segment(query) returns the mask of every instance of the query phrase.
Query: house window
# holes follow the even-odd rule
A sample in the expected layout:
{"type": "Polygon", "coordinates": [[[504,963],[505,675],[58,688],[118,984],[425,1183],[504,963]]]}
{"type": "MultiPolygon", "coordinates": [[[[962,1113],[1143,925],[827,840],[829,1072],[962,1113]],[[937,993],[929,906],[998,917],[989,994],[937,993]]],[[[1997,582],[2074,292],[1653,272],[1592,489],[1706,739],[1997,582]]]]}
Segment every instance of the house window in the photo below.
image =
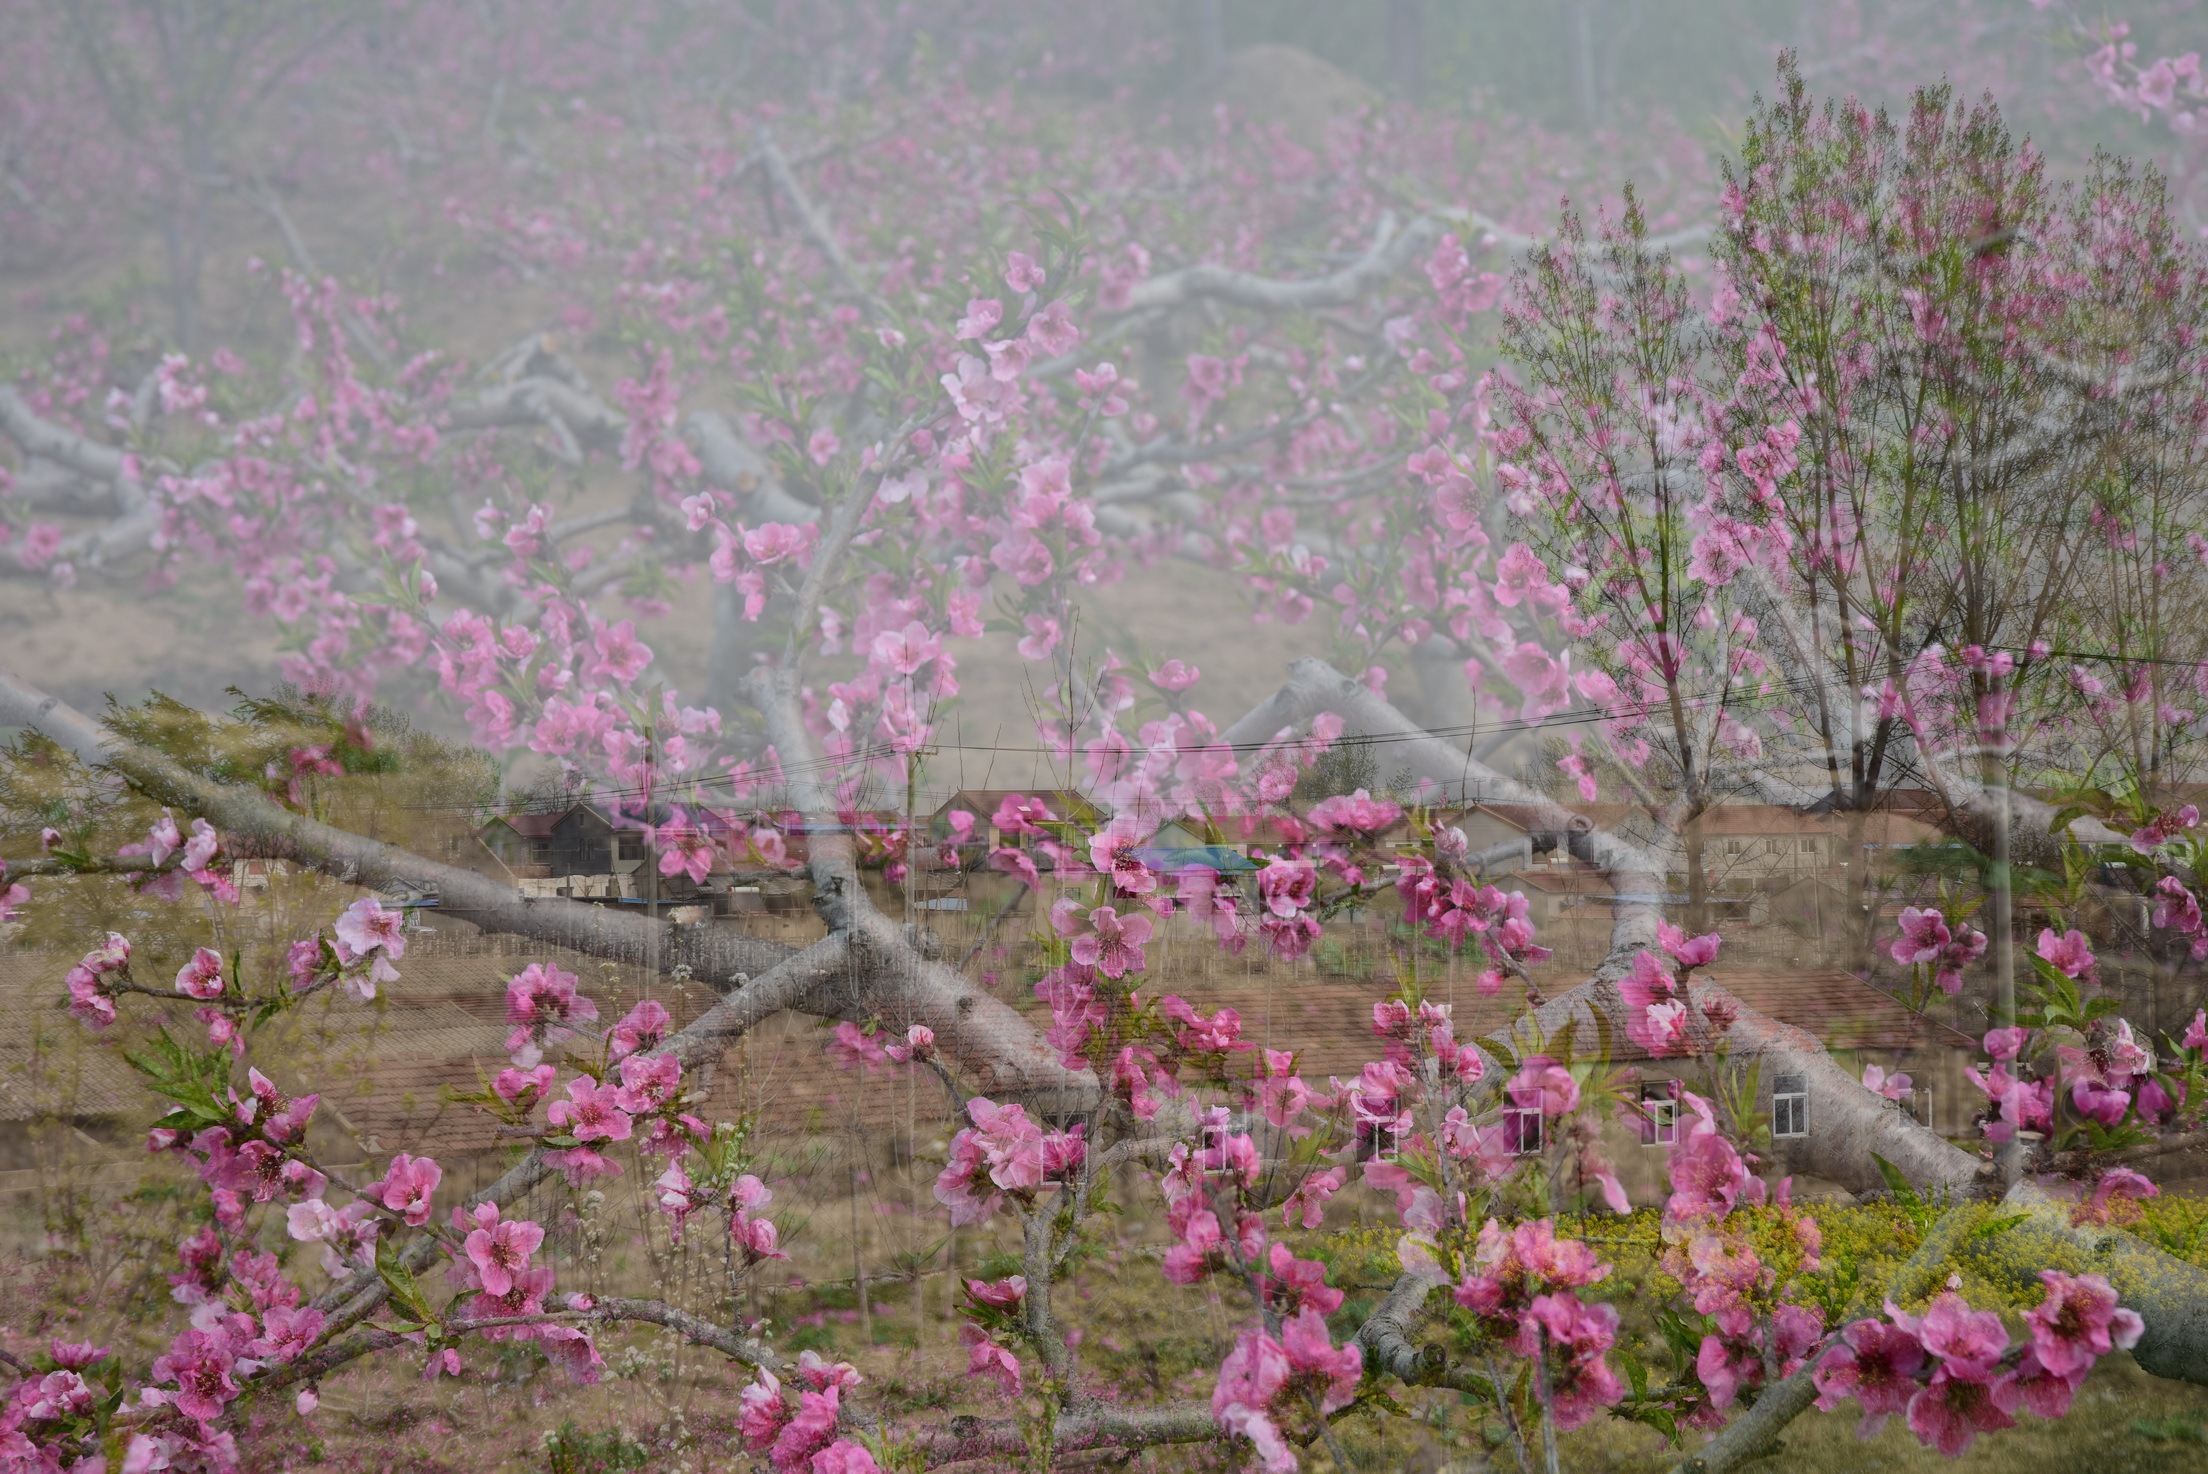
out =
{"type": "Polygon", "coordinates": [[[1779,1075],[1774,1079],[1772,1099],[1772,1133],[1777,1138],[1800,1138],[1809,1135],[1809,1118],[1808,1097],[1803,1076],[1798,1075],[1779,1075]]]}
{"type": "Polygon", "coordinates": [[[1519,1155],[1536,1155],[1543,1151],[1543,1117],[1538,1109],[1508,1108],[1502,1113],[1506,1139],[1513,1153],[1519,1155]]]}
{"type": "Polygon", "coordinates": [[[1640,1129],[1641,1140],[1644,1145],[1670,1145],[1676,1141],[1677,1103],[1672,1096],[1669,1081],[1642,1085],[1640,1097],[1641,1120],[1640,1129]]]}
{"type": "Polygon", "coordinates": [[[553,844],[549,838],[533,839],[529,841],[529,859],[531,864],[549,864],[552,859],[553,844]]]}
{"type": "Polygon", "coordinates": [[[1902,1107],[1911,1118],[1921,1125],[1931,1129],[1934,1119],[1932,1086],[1914,1086],[1902,1107]]]}
{"type": "Polygon", "coordinates": [[[1383,1162],[1392,1162],[1396,1160],[1400,1150],[1404,1130],[1400,1122],[1361,1122],[1358,1129],[1357,1161],[1375,1160],[1383,1162]]]}

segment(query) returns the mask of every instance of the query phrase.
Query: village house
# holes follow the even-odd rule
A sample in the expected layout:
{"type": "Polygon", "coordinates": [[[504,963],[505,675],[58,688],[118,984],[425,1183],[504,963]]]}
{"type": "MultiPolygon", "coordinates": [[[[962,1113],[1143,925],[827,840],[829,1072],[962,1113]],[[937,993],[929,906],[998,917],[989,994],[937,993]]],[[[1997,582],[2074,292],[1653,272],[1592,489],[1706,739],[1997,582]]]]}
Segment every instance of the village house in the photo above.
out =
{"type": "Polygon", "coordinates": [[[970,844],[992,850],[1003,847],[1008,841],[993,820],[1005,801],[1022,797],[1040,801],[1056,818],[1092,826],[1102,822],[1103,815],[1099,807],[1077,791],[1064,789],[1024,790],[960,789],[938,806],[930,817],[930,832],[946,838],[955,832],[951,818],[954,810],[973,815],[970,844]]]}
{"type": "MultiPolygon", "coordinates": [[[[633,817],[619,824],[594,805],[578,804],[559,811],[522,813],[492,818],[479,829],[471,868],[511,881],[524,896],[558,896],[614,904],[689,903],[708,901],[723,909],[745,909],[740,898],[759,895],[758,872],[780,875],[781,871],[729,858],[746,853],[746,841],[717,816],[698,813],[690,821],[717,840],[714,867],[702,883],[685,873],[661,874],[657,850],[633,817]]],[[[802,858],[804,841],[800,835],[788,843],[796,858],[802,858]]],[[[653,816],[664,823],[673,816],[663,806],[653,816]]]]}
{"type": "MultiPolygon", "coordinates": [[[[1760,1013],[1804,1030],[1823,1042],[1841,1068],[1860,1079],[1868,1066],[1910,1075],[1910,1087],[1892,1106],[1946,1136],[1965,1137],[1983,1097],[1962,1075],[1979,1051],[1968,1035],[1911,1013],[1899,1000],[1849,973],[1831,968],[1760,969],[1719,967],[1708,978],[1760,1013]]],[[[1268,971],[1244,979],[1228,973],[1215,980],[1193,976],[1154,983],[1157,992],[1178,992],[1205,1014],[1229,1006],[1241,1015],[1243,1037],[1266,1048],[1296,1051],[1296,1071],[1316,1089],[1335,1079],[1347,1082],[1382,1051],[1372,1031],[1372,1006],[1390,991],[1384,982],[1306,976],[1285,978],[1268,971]]],[[[1696,1059],[1654,1059],[1619,1032],[1609,1040],[1609,1067],[1627,1071],[1626,1087],[1635,1110],[1605,1125],[1601,1148],[1636,1204],[1660,1203],[1666,1190],[1666,1152],[1678,1128],[1674,1081],[1701,1090],[1696,1059]]],[[[1755,1107],[1770,1132],[1771,1157],[1783,1168],[1791,1143],[1814,1134],[1819,1125],[1798,1078],[1758,1067],[1755,1107]]],[[[1428,984],[1428,1001],[1450,1006],[1460,1040],[1500,1034],[1509,1023],[1509,993],[1484,998],[1466,980],[1445,977],[1428,984]]],[[[1522,1147],[1542,1146],[1537,1123],[1519,1123],[1522,1147]]],[[[1753,1053],[1735,1050],[1728,1064],[1737,1070],[1760,1064],[1753,1053]]],[[[1598,1051],[1597,1040],[1575,1039],[1574,1054],[1582,1060],[1598,1051]]],[[[1819,1185],[1805,1180],[1796,1186],[1814,1194],[1819,1185]]]]}

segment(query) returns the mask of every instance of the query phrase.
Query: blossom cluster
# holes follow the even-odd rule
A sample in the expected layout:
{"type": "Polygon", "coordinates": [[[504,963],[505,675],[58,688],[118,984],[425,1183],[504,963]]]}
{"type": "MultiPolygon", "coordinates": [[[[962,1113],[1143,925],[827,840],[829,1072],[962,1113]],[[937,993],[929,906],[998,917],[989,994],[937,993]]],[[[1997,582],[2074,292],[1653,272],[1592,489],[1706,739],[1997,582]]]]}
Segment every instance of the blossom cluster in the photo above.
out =
{"type": "Polygon", "coordinates": [[[2046,1298],[2024,1315],[2029,1340],[2015,1347],[1998,1313],[1974,1310],[1952,1289],[1939,1294],[1921,1316],[1887,1303],[1883,1317],[1852,1322],[1814,1372],[1819,1406],[1829,1410],[1852,1398],[1864,1411],[1859,1436],[1868,1437],[1898,1412],[1922,1444],[1958,1458],[1982,1432],[2012,1427],[2020,1409],[2044,1418],[2063,1417],[2098,1358],[2136,1344],[2145,1327],[2137,1313],[2121,1307],[2105,1276],[2042,1270],[2046,1298]]]}

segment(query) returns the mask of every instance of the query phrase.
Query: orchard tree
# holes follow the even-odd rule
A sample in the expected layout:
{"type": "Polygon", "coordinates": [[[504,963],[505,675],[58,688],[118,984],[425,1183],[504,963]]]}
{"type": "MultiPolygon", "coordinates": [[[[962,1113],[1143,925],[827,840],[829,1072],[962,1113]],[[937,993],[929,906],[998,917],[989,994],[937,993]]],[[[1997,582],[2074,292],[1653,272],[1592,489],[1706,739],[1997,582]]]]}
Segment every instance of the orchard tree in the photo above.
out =
{"type": "MultiPolygon", "coordinates": [[[[779,109],[667,90],[645,142],[596,114],[537,169],[424,168],[455,236],[570,295],[560,321],[477,367],[418,335],[396,301],[300,268],[259,270],[287,325],[283,355],[163,353],[128,393],[89,328],[0,397],[40,518],[9,539],[16,573],[66,581],[228,574],[247,614],[277,623],[300,699],[200,720],[78,713],[26,674],[0,674],[12,813],[0,908],[33,914],[60,879],[102,875],[224,923],[226,860],[278,857],[370,889],[423,884],[473,926],[591,955],[656,958],[721,995],[686,1028],[650,1002],[610,1022],[574,976],[537,961],[509,981],[510,1058],[475,1102],[521,1145],[500,1179],[440,1218],[441,1163],[404,1153],[347,1176],[312,1147],[316,1097],[286,1097],[254,1063],[259,1032],[310,997],[370,998],[407,966],[399,918],[372,895],[343,906],[258,980],[215,930],[153,973],[140,937],[95,934],[60,987],[94,1032],[147,1009],[177,1017],[131,1060],[172,1107],[149,1142],[191,1166],[210,1203],[171,1280],[190,1320],[149,1366],[71,1343],[19,1367],[0,1452],[26,1467],[231,1468],[246,1408],[380,1355],[456,1374],[484,1341],[526,1339],[587,1382],[609,1326],[660,1325],[745,1367],[743,1435],[778,1470],[855,1471],[1224,1440],[1280,1471],[1402,1385],[1448,1387],[1493,1410],[1527,1463],[1557,1466],[1557,1435],[1605,1415],[1716,1435],[1692,1465],[1737,1468],[1810,1404],[1854,1401],[1952,1455],[2021,1413],[2059,1417],[2099,1356],[2126,1346],[2155,1374],[2199,1379],[2208,1274],[2120,1231],[2154,1185],[2129,1167],[2197,1127],[2208,1026],[2149,1042],[2099,989],[2094,918],[2115,898],[2152,905],[2155,946],[2201,945],[2199,814],[2163,799],[2191,760],[2194,724],[2160,671],[2195,679],[2200,287],[2154,183],[2111,164],[2058,191],[1992,113],[1928,90],[1900,128],[1850,102],[1816,110],[1792,72],[1756,115],[1706,231],[1668,201],[1598,200],[1537,241],[1549,207],[1510,185],[1549,140],[1466,135],[1403,110],[1343,121],[1323,153],[1232,121],[1163,152],[935,77],[904,32],[833,54],[908,79],[890,120],[850,108],[806,145],[779,109]],[[782,1010],[836,1020],[835,1050],[937,1078],[960,1122],[934,1193],[955,1225],[1017,1219],[1022,1272],[964,1286],[971,1371],[1030,1400],[1018,1417],[934,1422],[874,1396],[851,1365],[782,1352],[697,1305],[563,1288],[540,1262],[547,1200],[614,1172],[647,1174],[670,1235],[723,1234],[745,1274],[786,1252],[740,1128],[686,1110],[695,1072],[782,1010]],[[1998,837],[2022,825],[2056,858],[2030,985],[1996,994],[1981,1151],[1920,1127],[1803,1032],[1754,1012],[1704,976],[1723,936],[1664,915],[1668,876],[1698,873],[1695,820],[1732,793],[1867,810],[1904,773],[1993,825],[1991,891],[2009,885],[1998,837]],[[488,754],[546,757],[653,842],[662,872],[784,857],[796,831],[825,937],[801,948],[512,890],[334,822],[317,788],[384,761],[368,700],[419,673],[488,754]],[[874,903],[866,872],[901,880],[930,844],[917,830],[860,839],[854,813],[909,785],[977,653],[1008,646],[1037,669],[1038,737],[1111,815],[1093,826],[1023,795],[988,818],[1048,922],[1039,1029],[874,903]],[[1546,998],[1528,975],[1548,955],[1529,914],[1434,808],[1466,796],[1528,804],[1561,831],[1576,817],[1443,720],[1415,721],[1385,695],[1388,658],[1416,669],[1424,708],[1523,730],[1567,714],[1587,721],[1557,766],[1591,799],[1607,780],[1653,812],[1648,829],[1587,835],[1620,894],[1609,954],[1588,980],[1546,998]],[[1169,1281],[1224,1284],[1245,1320],[1208,1399],[1135,1405],[1099,1396],[1052,1303],[1112,1172],[1147,1166],[1167,1207],[1169,1281]],[[1325,1088],[1218,1012],[1143,987],[1158,922],[1186,913],[1228,948],[1296,959],[1360,907],[1400,916],[1396,986],[1372,1005],[1373,1059],[1325,1088]],[[1300,627],[1326,604],[1332,636],[1257,708],[1224,723],[1195,706],[1199,651],[1081,650],[1079,591],[1169,559],[1241,579],[1259,615],[1300,627]],[[1661,1272],[1678,1287],[1669,1381],[1620,1356],[1604,1258],[1571,1224],[1629,1204],[1597,1142],[1605,1119],[1639,1111],[1601,1039],[1684,1061],[1661,1272]],[[1353,1184],[1394,1200],[1400,1278],[1350,1337],[1328,1329],[1344,1292],[1288,1241],[1353,1184]],[[1780,1165],[1907,1204],[1918,1243],[1891,1279],[1864,1284],[1775,1174],[1780,1165]],[[1165,820],[1271,822],[1253,889],[1152,870],[1141,851],[1165,820]],[[686,697],[643,638],[687,576],[714,585],[711,677],[686,697]],[[1482,993],[1525,999],[1509,1030],[1474,1041],[1421,985],[1417,957],[1436,946],[1474,959],[1482,993]],[[1777,1159],[1739,1077],[1744,1058],[1804,1080],[1818,1131],[1777,1159]],[[1288,808],[1305,774],[1349,742],[1382,743],[1407,781],[1288,808]],[[2023,1336],[1940,1285],[1961,1264],[2036,1295],[2023,1336]],[[615,464],[628,504],[561,517],[554,494],[615,464]],[[570,342],[599,333],[628,355],[629,373],[601,395],[570,342]],[[316,1244],[322,1281],[301,1284],[272,1251],[316,1244]]],[[[1956,912],[1911,907],[1881,943],[1931,991],[1957,992],[1990,944],[1956,912]]],[[[464,787],[480,768],[425,746],[410,760],[464,787]]]]}

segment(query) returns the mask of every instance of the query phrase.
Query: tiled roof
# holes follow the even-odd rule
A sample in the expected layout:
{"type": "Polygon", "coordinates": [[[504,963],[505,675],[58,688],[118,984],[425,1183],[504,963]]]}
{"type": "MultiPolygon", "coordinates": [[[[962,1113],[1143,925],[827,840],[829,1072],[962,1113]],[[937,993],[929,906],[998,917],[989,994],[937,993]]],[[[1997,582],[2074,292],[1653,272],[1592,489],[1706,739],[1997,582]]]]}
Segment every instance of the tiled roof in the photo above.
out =
{"type": "Polygon", "coordinates": [[[962,808],[974,813],[979,821],[987,823],[1004,801],[1015,797],[1040,799],[1058,818],[1067,818],[1070,812],[1095,809],[1095,805],[1078,791],[1053,789],[964,789],[953,794],[936,809],[934,817],[944,818],[952,808],[962,808]]]}
{"type": "Polygon", "coordinates": [[[521,813],[494,819],[485,825],[483,830],[488,831],[497,826],[503,826],[512,830],[518,836],[531,839],[548,838],[564,814],[554,813],[521,813]]]}
{"type": "Polygon", "coordinates": [[[1720,966],[1709,971],[1708,978],[1734,993],[1748,1007],[1806,1030],[1834,1049],[1891,1049],[1915,1046],[1975,1049],[1971,1038],[1947,1026],[1927,1020],[1912,1021],[1906,1008],[1893,996],[1839,969],[1736,970],[1720,966]]]}
{"type": "MultiPolygon", "coordinates": [[[[1590,826],[1615,832],[1635,823],[1646,824],[1649,816],[1645,808],[1633,805],[1577,802],[1555,806],[1574,817],[1586,820],[1590,826]]],[[[1548,808],[1529,804],[1490,802],[1476,806],[1521,829],[1530,832],[1554,832],[1553,814],[1548,808]]]]}
{"type": "MultiPolygon", "coordinates": [[[[1924,818],[1887,810],[1880,810],[1861,816],[1861,843],[1882,845],[1904,845],[1939,842],[1945,838],[1945,832],[1924,818]]],[[[1846,817],[1838,817],[1834,824],[1844,834],[1850,822],[1846,817]]]]}
{"type": "Polygon", "coordinates": [[[1701,831],[1707,836],[1775,836],[1834,833],[1837,827],[1824,815],[1810,815],[1785,806],[1764,804],[1718,804],[1705,811],[1701,819],[1701,831]]]}

